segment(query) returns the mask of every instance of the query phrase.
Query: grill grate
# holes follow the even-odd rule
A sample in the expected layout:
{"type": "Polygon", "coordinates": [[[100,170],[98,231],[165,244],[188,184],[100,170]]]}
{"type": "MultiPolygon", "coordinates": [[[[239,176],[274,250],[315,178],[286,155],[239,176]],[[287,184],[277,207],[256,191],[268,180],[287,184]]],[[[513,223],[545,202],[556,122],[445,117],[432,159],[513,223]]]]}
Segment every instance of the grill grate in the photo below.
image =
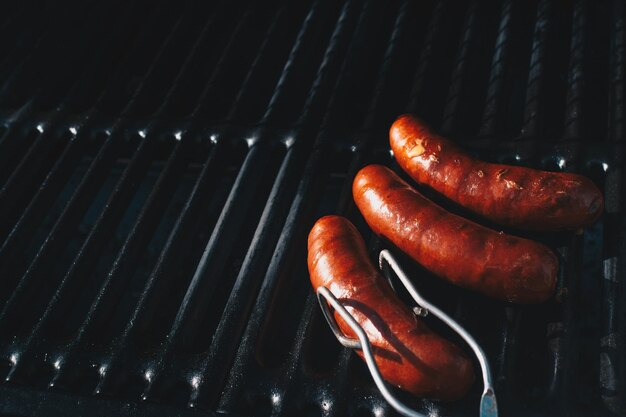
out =
{"type": "MultiPolygon", "coordinates": [[[[396,167],[388,152],[387,128],[397,114],[414,111],[478,155],[494,161],[582,173],[593,179],[606,193],[606,215],[582,234],[529,234],[556,250],[562,265],[555,299],[543,305],[528,307],[504,305],[447,285],[412,265],[420,289],[473,333],[491,359],[501,413],[508,415],[623,415],[625,371],[623,284],[626,256],[626,217],[624,213],[624,7],[622,2],[477,0],[432,2],[347,0],[340,3],[326,0],[251,2],[70,2],[64,5],[30,1],[4,5],[0,18],[0,219],[0,361],[0,412],[23,415],[209,415],[222,412],[234,415],[395,415],[377,392],[362,362],[350,351],[339,346],[325,324],[311,290],[306,269],[306,233],[322,214],[341,213],[353,220],[366,237],[373,255],[383,244],[371,234],[351,201],[351,179],[361,166],[375,161],[396,167]]],[[[478,387],[465,399],[451,405],[405,397],[405,401],[432,415],[472,415],[477,408],[478,387]]]]}

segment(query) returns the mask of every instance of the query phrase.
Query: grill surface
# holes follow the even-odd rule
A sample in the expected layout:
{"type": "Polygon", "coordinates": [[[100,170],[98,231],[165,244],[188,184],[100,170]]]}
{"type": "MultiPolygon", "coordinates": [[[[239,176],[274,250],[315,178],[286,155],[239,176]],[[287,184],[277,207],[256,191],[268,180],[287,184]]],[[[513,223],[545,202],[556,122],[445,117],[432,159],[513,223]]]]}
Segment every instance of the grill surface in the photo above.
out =
{"type": "MultiPolygon", "coordinates": [[[[260,4],[250,1],[197,2],[130,1],[18,2],[2,5],[0,16],[0,242],[0,376],[0,412],[21,415],[210,415],[218,411],[236,415],[395,415],[376,390],[361,360],[338,345],[320,314],[306,271],[306,234],[318,216],[339,212],[354,221],[367,239],[373,257],[382,248],[351,202],[350,183],[358,168],[373,161],[397,168],[388,152],[387,129],[397,114],[413,111],[476,154],[488,160],[581,173],[593,179],[606,193],[606,212],[602,220],[581,234],[525,234],[554,248],[562,262],[556,298],[543,305],[524,307],[495,302],[445,284],[402,258],[421,289],[473,333],[492,361],[501,415],[624,415],[625,342],[624,338],[626,235],[624,176],[624,4],[620,1],[478,1],[460,2],[277,0],[260,4]]],[[[479,386],[465,400],[447,405],[401,396],[405,401],[432,415],[476,415],[479,386]]]]}

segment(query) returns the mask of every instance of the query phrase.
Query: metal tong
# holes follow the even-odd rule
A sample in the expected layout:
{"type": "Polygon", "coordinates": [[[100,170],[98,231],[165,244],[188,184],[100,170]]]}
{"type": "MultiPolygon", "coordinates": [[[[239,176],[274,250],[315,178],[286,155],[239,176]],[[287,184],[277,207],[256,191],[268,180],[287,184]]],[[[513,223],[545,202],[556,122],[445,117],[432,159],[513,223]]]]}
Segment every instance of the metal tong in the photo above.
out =
{"type": "MultiPolygon", "coordinates": [[[[362,350],[367,365],[376,385],[390,405],[402,415],[410,417],[426,417],[425,415],[414,410],[399,401],[388,388],[382,377],[375,360],[370,343],[364,330],[328,288],[321,286],[317,288],[317,297],[323,313],[331,329],[341,344],[349,348],[362,350]],[[339,328],[330,309],[329,304],[335,309],[357,335],[358,339],[347,338],[339,328]]],[[[441,310],[423,298],[418,292],[391,253],[387,250],[382,250],[379,256],[379,266],[395,291],[389,272],[388,266],[392,269],[417,304],[413,310],[417,315],[424,316],[430,313],[439,319],[461,336],[474,352],[477,357],[481,367],[484,387],[480,403],[480,417],[498,417],[496,396],[492,384],[490,368],[485,354],[472,336],[459,324],[441,310]]]]}

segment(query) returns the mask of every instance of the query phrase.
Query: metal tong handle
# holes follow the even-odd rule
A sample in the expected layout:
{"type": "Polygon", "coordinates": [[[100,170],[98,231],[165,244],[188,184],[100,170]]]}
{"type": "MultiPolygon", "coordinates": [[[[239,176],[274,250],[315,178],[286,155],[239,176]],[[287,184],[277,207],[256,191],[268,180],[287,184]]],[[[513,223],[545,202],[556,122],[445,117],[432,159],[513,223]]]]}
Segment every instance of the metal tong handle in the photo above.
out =
{"type": "MultiPolygon", "coordinates": [[[[368,337],[363,329],[354,318],[331,292],[324,285],[317,288],[317,297],[323,313],[331,329],[341,344],[349,348],[362,350],[366,363],[375,383],[388,403],[401,414],[408,417],[426,417],[426,416],[410,408],[398,400],[387,387],[377,366],[368,337]],[[328,303],[335,309],[357,335],[358,340],[346,337],[339,328],[329,308],[328,303]]],[[[460,335],[472,349],[477,357],[481,366],[484,388],[480,404],[480,417],[498,417],[497,404],[489,366],[486,356],[475,340],[464,328],[445,313],[424,299],[417,291],[391,253],[387,250],[382,250],[379,256],[379,267],[384,270],[385,262],[393,270],[417,304],[420,309],[418,314],[423,315],[431,313],[442,321],[460,335]]]]}

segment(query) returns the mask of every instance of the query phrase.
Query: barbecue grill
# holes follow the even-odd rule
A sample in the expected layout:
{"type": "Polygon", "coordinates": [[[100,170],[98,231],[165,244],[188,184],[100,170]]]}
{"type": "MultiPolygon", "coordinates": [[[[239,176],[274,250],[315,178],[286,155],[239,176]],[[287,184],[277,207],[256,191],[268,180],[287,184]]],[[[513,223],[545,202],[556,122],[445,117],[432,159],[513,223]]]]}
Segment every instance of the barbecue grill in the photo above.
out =
{"type": "MultiPolygon", "coordinates": [[[[626,35],[624,5],[620,0],[456,1],[288,0],[199,2],[131,1],[86,1],[52,2],[27,0],[0,5],[0,376],[0,412],[9,415],[92,416],[212,415],[395,416],[374,384],[364,363],[350,350],[340,346],[322,316],[306,270],[306,235],[317,217],[333,213],[348,216],[364,234],[373,258],[385,247],[369,230],[351,200],[351,179],[361,166],[374,162],[398,168],[389,152],[387,129],[398,114],[412,111],[476,155],[488,160],[587,175],[605,192],[606,210],[601,220],[581,233],[516,233],[545,243],[556,251],[561,265],[555,297],[543,305],[513,306],[449,286],[395,252],[421,292],[471,332],[490,359],[501,416],[624,416],[625,328],[626,215],[624,205],[624,88],[626,35]]],[[[448,405],[395,392],[407,404],[429,415],[474,416],[481,390],[478,382],[466,399],[448,405]]],[[[431,323],[448,338],[459,341],[457,336],[431,323]]],[[[444,202],[448,209],[471,216],[444,202]]]]}

